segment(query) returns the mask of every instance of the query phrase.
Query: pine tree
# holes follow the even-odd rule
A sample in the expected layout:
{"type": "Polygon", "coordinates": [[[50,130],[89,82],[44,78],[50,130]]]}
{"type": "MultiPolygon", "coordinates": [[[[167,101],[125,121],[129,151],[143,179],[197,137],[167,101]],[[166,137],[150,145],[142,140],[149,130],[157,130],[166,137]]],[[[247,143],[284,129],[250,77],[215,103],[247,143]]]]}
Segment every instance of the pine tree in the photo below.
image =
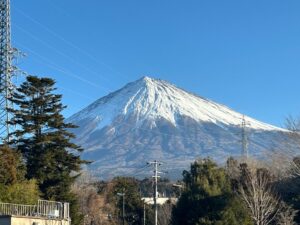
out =
{"type": "MultiPolygon", "coordinates": [[[[27,179],[33,178],[37,180],[39,187],[45,199],[61,201],[67,201],[73,203],[71,206],[75,207],[76,203],[75,198],[70,189],[72,184],[76,178],[72,173],[80,171],[81,165],[86,162],[80,159],[79,153],[83,150],[77,145],[70,140],[75,136],[68,130],[77,127],[72,124],[63,122],[65,119],[61,112],[67,107],[61,103],[62,95],[55,94],[56,89],[54,80],[49,78],[39,78],[35,76],[28,76],[25,81],[16,91],[10,100],[18,107],[14,110],[11,110],[14,115],[10,123],[16,126],[16,131],[11,134],[10,140],[22,154],[25,160],[27,169],[27,179]]],[[[73,224],[76,224],[74,211],[73,209],[73,224]]]]}

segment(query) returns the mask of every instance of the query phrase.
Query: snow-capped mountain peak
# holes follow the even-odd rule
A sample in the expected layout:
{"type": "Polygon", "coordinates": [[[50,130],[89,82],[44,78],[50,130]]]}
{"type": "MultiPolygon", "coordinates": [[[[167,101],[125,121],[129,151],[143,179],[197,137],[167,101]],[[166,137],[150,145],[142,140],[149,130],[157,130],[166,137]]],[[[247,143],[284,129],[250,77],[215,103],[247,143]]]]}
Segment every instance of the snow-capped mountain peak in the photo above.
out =
{"type": "Polygon", "coordinates": [[[138,80],[128,84],[123,88],[104,97],[98,100],[83,110],[71,117],[70,121],[87,118],[97,120],[99,124],[96,128],[100,129],[110,124],[113,120],[119,116],[123,116],[134,115],[136,119],[136,124],[139,125],[145,120],[154,122],[158,119],[165,119],[175,126],[177,126],[177,118],[182,116],[190,118],[198,122],[210,122],[221,126],[225,125],[240,126],[244,118],[248,127],[253,129],[270,130],[285,130],[271,125],[260,122],[236,112],[223,105],[215,103],[209,100],[187,92],[163,80],[155,79],[145,76],[138,80]]]}
{"type": "Polygon", "coordinates": [[[162,160],[167,164],[169,173],[178,178],[183,170],[187,168],[192,161],[199,157],[211,157],[218,162],[223,162],[230,156],[239,157],[244,153],[243,144],[246,138],[249,155],[258,158],[266,158],[266,152],[280,151],[285,152],[299,152],[299,146],[284,129],[278,128],[243,115],[227,107],[183,90],[165,81],[148,77],[144,77],[136,81],[128,84],[122,88],[96,101],[67,120],[77,125],[78,129],[73,130],[76,136],[75,142],[85,148],[82,157],[93,162],[90,168],[96,174],[105,178],[110,178],[117,175],[131,176],[137,174],[131,173],[137,168],[143,167],[147,161],[162,160]],[[246,125],[248,129],[244,130],[242,124],[246,125]]]}

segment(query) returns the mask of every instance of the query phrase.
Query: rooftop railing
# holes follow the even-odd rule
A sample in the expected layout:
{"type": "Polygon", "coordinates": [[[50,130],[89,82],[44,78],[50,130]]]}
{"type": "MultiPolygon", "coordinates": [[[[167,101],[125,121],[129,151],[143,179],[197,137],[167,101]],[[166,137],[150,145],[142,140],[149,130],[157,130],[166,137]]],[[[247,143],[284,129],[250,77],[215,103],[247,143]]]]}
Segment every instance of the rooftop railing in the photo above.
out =
{"type": "Polygon", "coordinates": [[[9,215],[26,216],[34,216],[37,214],[37,210],[36,206],[32,205],[24,205],[14,204],[4,203],[0,203],[0,215],[9,215]]]}
{"type": "Polygon", "coordinates": [[[52,201],[39,200],[37,205],[28,205],[16,204],[4,203],[0,203],[0,215],[11,216],[16,216],[35,217],[39,217],[55,219],[63,219],[68,220],[70,219],[69,214],[69,203],[65,203],[52,201]]]}

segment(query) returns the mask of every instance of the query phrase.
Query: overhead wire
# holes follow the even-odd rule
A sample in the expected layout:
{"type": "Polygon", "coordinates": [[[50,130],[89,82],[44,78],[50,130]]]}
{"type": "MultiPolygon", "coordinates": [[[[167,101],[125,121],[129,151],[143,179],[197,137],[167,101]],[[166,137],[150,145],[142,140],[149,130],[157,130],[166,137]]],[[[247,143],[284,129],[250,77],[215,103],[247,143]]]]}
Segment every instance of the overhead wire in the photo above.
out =
{"type": "Polygon", "coordinates": [[[145,165],[139,168],[138,168],[135,170],[131,172],[126,174],[126,176],[139,175],[141,175],[141,173],[145,172],[145,169],[150,167],[150,165],[146,164],[146,163],[145,161],[145,165]]]}
{"type": "Polygon", "coordinates": [[[111,90],[104,87],[99,85],[98,85],[88,80],[81,77],[82,76],[77,75],[74,73],[61,68],[57,65],[47,58],[41,55],[35,51],[24,46],[18,44],[15,46],[22,46],[20,47],[26,50],[26,51],[31,53],[40,59],[46,66],[66,75],[79,80],[95,88],[99,88],[106,91],[110,91],[111,90]]]}
{"type": "MultiPolygon", "coordinates": [[[[60,68],[44,57],[26,47],[26,49],[35,55],[47,62],[49,67],[50,67],[69,76],[71,76],[84,82],[92,86],[104,89],[102,87],[91,82],[76,75],[75,75],[71,72],[66,71],[60,68]]],[[[18,9],[15,9],[19,12],[28,18],[32,21],[41,26],[46,30],[62,40],[66,43],[75,48],[78,48],[78,50],[82,50],[80,48],[74,45],[70,42],[66,40],[62,37],[50,29],[26,14],[22,11],[18,9]]],[[[63,56],[72,60],[73,62],[73,59],[67,55],[58,50],[44,41],[19,26],[15,24],[16,27],[26,33],[33,38],[39,41],[48,47],[51,48],[63,56]]],[[[156,133],[174,137],[178,137],[180,136],[170,135],[170,134],[157,131],[154,131],[156,133]]],[[[140,127],[135,127],[135,129],[143,130],[153,132],[153,131],[154,130],[144,129],[140,127]]],[[[184,139],[191,140],[195,141],[195,139],[189,138],[184,137],[184,139]]],[[[131,124],[125,124],[124,122],[120,125],[126,125],[131,126],[131,124]]],[[[176,124],[176,126],[183,127],[187,127],[176,124]]],[[[104,88],[107,90],[109,89],[104,88]]]]}
{"type": "MultiPolygon", "coordinates": [[[[99,63],[98,59],[91,55],[87,52],[77,46],[71,42],[67,40],[63,37],[48,27],[41,23],[18,8],[15,7],[16,12],[17,11],[25,17],[35,23],[42,27],[45,30],[50,33],[54,36],[65,42],[65,43],[81,52],[86,54],[91,57],[99,63]]],[[[61,52],[52,46],[48,44],[42,40],[31,34],[31,33],[27,31],[15,24],[17,27],[30,35],[32,35],[32,37],[40,41],[47,46],[54,49],[56,51],[64,56],[72,59],[72,58],[65,54],[61,52]]],[[[40,57],[43,57],[37,53],[30,50],[31,52],[40,57]]],[[[88,81],[90,83],[88,84],[94,85],[94,83],[88,81]]],[[[62,71],[60,68],[60,72],[65,72],[67,71],[62,71]]],[[[82,79],[82,81],[87,81],[87,80],[82,79]]],[[[78,76],[76,76],[76,78],[81,78],[78,76]]],[[[66,11],[62,9],[60,9],[63,11],[66,11]]],[[[104,87],[96,86],[102,88],[104,87]]],[[[177,124],[176,126],[181,126],[177,124]]],[[[59,69],[57,66],[56,69],[59,69]]]]}
{"type": "MultiPolygon", "coordinates": [[[[146,173],[145,169],[149,167],[150,166],[146,164],[146,163],[145,161],[145,166],[140,167],[136,168],[132,168],[133,170],[129,172],[122,173],[119,175],[122,175],[124,177],[130,177],[135,176],[133,177],[138,177],[138,175],[142,175],[142,173],[146,174],[146,173]]],[[[105,169],[114,169],[117,167],[112,167],[113,166],[109,167],[105,167],[105,169]]],[[[128,167],[118,167],[118,169],[122,169],[123,168],[128,169],[128,167]]],[[[97,171],[93,171],[96,173],[97,175],[97,171]]]]}
{"type": "MultiPolygon", "coordinates": [[[[16,9],[18,12],[33,22],[37,24],[57,38],[58,38],[70,46],[84,54],[96,62],[106,66],[106,67],[110,67],[105,64],[94,57],[94,56],[75,45],[71,42],[67,40],[49,28],[36,20],[22,11],[18,9],[16,9]]],[[[98,74],[98,73],[87,68],[81,64],[78,64],[74,59],[62,52],[58,50],[44,41],[19,26],[15,24],[14,24],[16,27],[34,39],[39,41],[47,47],[52,49],[62,56],[74,62],[82,67],[85,67],[85,70],[98,74]]],[[[97,85],[70,72],[64,70],[58,67],[52,63],[49,63],[53,65],[47,65],[49,66],[56,70],[80,80],[90,85],[95,87],[102,88],[97,85]]],[[[192,141],[196,141],[196,139],[192,138],[188,138],[180,136],[173,135],[168,133],[164,133],[159,131],[155,131],[139,127],[135,127],[134,129],[143,130],[154,133],[164,135],[175,137],[179,137],[188,140],[192,141]]],[[[34,54],[45,60],[45,58],[35,52],[34,54]]],[[[123,123],[118,126],[122,125],[126,125],[131,126],[131,124],[130,124],[123,123]]],[[[32,49],[29,51],[33,53],[32,49]]],[[[48,63],[50,62],[47,59],[48,63]]],[[[175,126],[179,126],[181,125],[177,125],[175,126]]],[[[73,90],[68,90],[71,91],[73,90]]]]}
{"type": "Polygon", "coordinates": [[[89,97],[90,96],[84,95],[82,94],[77,91],[75,91],[71,89],[60,86],[57,87],[60,89],[62,89],[73,94],[89,100],[91,101],[95,100],[89,97]]]}
{"type": "MultiPolygon", "coordinates": [[[[35,19],[31,16],[30,16],[23,11],[17,8],[15,8],[16,11],[25,17],[32,22],[38,25],[44,29],[46,31],[62,41],[71,47],[75,49],[79,52],[80,52],[95,62],[95,63],[103,65],[105,67],[110,70],[110,71],[120,75],[124,78],[126,78],[128,77],[124,75],[107,64],[97,58],[85,50],[84,50],[70,41],[63,37],[59,34],[45,25],[35,19]]],[[[108,78],[103,77],[106,81],[110,81],[106,79],[108,78]]]]}
{"type": "Polygon", "coordinates": [[[97,72],[92,70],[86,66],[73,59],[72,57],[66,54],[49,44],[38,37],[30,32],[24,29],[16,24],[13,24],[13,26],[20,30],[27,35],[35,40],[39,41],[41,43],[47,47],[51,49],[57,53],[58,54],[74,63],[74,64],[79,66],[83,69],[89,72],[90,73],[96,74],[98,77],[99,73],[97,72]]]}
{"type": "MultiPolygon", "coordinates": [[[[37,24],[49,33],[50,33],[54,36],[70,46],[80,52],[84,54],[95,62],[99,63],[110,69],[111,71],[115,72],[111,67],[100,61],[95,57],[89,53],[75,45],[46,26],[36,20],[22,11],[18,9],[16,9],[18,12],[36,24],[37,24]]],[[[82,81],[94,87],[103,89],[103,87],[96,85],[92,82],[85,79],[73,73],[60,68],[56,65],[44,57],[33,51],[26,48],[28,52],[29,51],[43,60],[47,62],[47,66],[60,72],[67,75],[82,81]]],[[[100,75],[99,73],[92,70],[81,64],[76,61],[71,57],[55,48],[26,30],[15,24],[14,24],[17,28],[36,40],[40,41],[43,44],[49,48],[53,49],[54,51],[85,69],[85,70],[95,74],[100,75]]],[[[151,130],[140,127],[133,128],[139,130],[144,130],[148,132],[175,137],[179,137],[188,140],[197,141],[193,138],[188,138],[158,131],[151,130]]],[[[73,90],[61,87],[61,88],[73,93],[92,100],[91,98],[83,95],[73,90]]],[[[130,124],[123,123],[118,126],[125,125],[132,126],[130,124]]],[[[132,173],[137,174],[139,170],[132,173]]],[[[107,81],[106,77],[101,77],[107,81]]],[[[122,73],[116,72],[120,74],[122,73]]],[[[141,170],[139,173],[143,171],[141,170]]],[[[107,88],[104,89],[108,90],[107,88]]],[[[176,125],[179,126],[181,125],[176,125]]]]}

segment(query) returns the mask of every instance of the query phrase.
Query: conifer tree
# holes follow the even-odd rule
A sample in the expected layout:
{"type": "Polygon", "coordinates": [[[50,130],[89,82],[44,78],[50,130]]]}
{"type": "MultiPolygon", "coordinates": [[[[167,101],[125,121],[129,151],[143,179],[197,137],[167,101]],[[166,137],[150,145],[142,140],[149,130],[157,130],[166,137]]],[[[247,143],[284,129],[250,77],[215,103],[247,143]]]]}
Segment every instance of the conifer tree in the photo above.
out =
{"type": "MultiPolygon", "coordinates": [[[[35,76],[28,76],[25,81],[16,91],[12,96],[11,101],[17,106],[15,110],[10,110],[14,115],[10,123],[16,126],[16,131],[12,133],[10,138],[11,144],[15,145],[22,154],[25,160],[27,169],[27,179],[33,178],[37,180],[39,187],[45,199],[61,201],[67,201],[73,203],[71,206],[75,207],[75,197],[71,192],[71,186],[76,178],[72,173],[80,171],[81,165],[86,162],[80,159],[79,153],[83,150],[70,140],[75,136],[68,130],[77,127],[72,124],[64,122],[64,117],[61,112],[67,107],[61,103],[62,95],[53,93],[56,91],[54,80],[49,78],[39,78],[35,76]]],[[[73,209],[73,217],[77,217],[73,209]]],[[[73,219],[73,225],[77,222],[73,219]]]]}

